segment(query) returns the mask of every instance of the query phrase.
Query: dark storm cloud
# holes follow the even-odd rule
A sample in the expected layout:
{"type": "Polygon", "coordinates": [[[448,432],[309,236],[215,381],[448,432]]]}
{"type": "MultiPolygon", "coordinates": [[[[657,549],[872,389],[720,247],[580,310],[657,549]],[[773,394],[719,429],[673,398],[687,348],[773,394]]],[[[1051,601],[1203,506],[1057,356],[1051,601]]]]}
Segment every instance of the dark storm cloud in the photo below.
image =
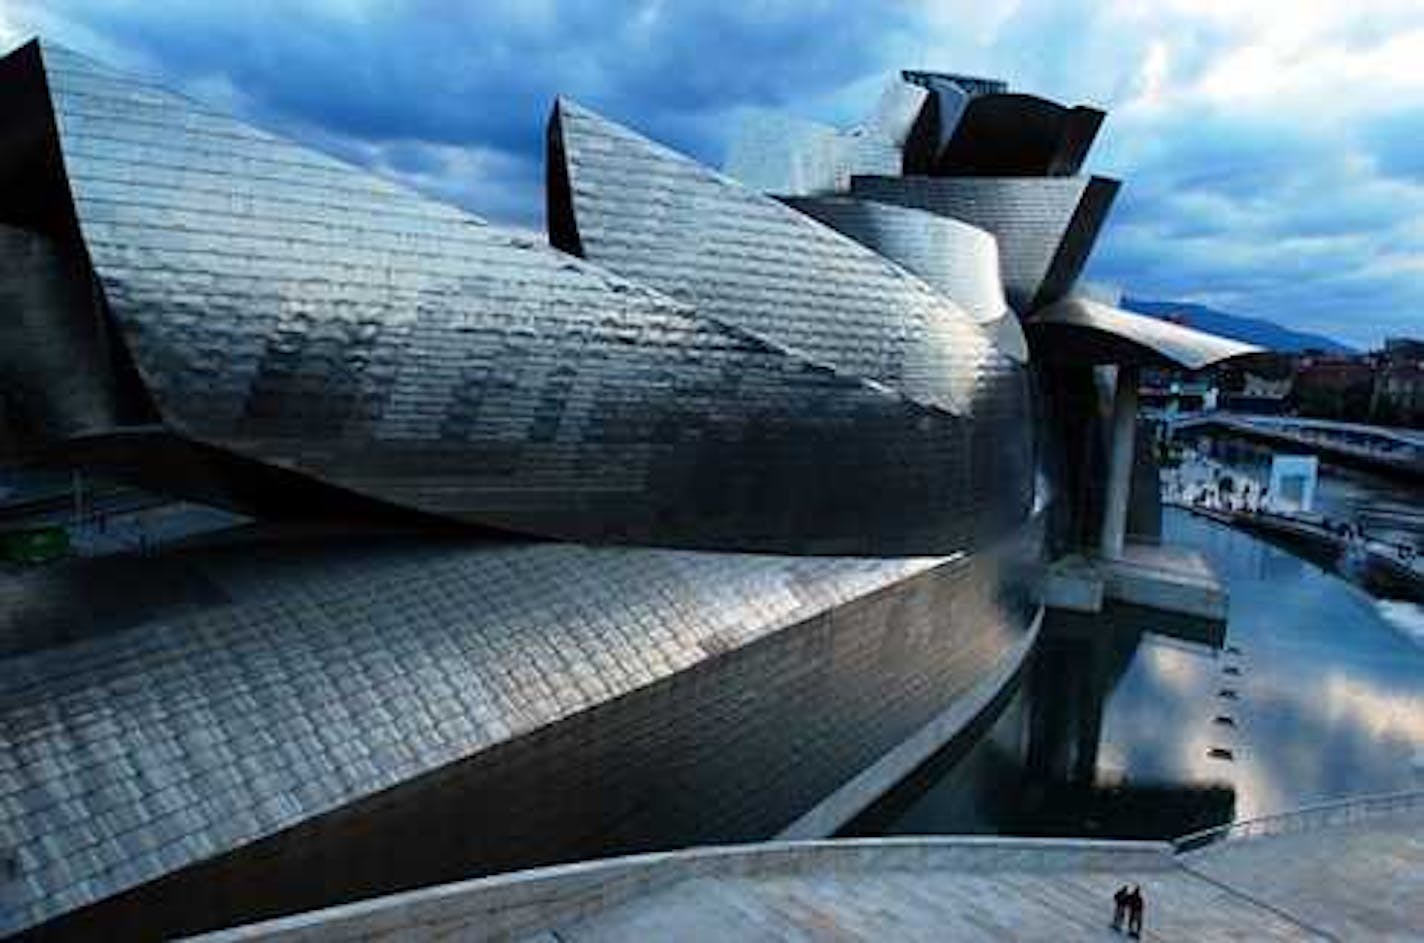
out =
{"type": "MultiPolygon", "coordinates": [[[[1090,267],[1090,276],[1129,287],[1133,294],[1199,300],[1238,313],[1267,317],[1289,326],[1326,333],[1365,347],[1390,334],[1419,334],[1424,326],[1424,234],[1417,224],[1424,206],[1424,181],[1410,181],[1399,164],[1412,151],[1400,146],[1397,161],[1377,145],[1362,150],[1332,127],[1321,128],[1292,111],[1274,115],[1173,111],[1134,123],[1108,147],[1105,159],[1127,169],[1128,179],[1090,267]]],[[[1400,127],[1420,129],[1420,121],[1400,117],[1400,127]]]]}
{"type": "Polygon", "coordinates": [[[714,121],[722,111],[740,105],[779,106],[797,95],[836,88],[877,68],[877,50],[867,39],[896,21],[857,0],[822,0],[816,3],[743,5],[723,2],[533,2],[460,4],[434,0],[341,4],[250,2],[204,6],[59,1],[48,10],[78,20],[110,40],[140,53],[183,82],[219,74],[268,113],[367,141],[409,140],[482,146],[535,159],[542,145],[542,123],[554,95],[566,93],[623,120],[629,120],[673,145],[715,158],[723,134],[714,121]]]}
{"type": "MultiPolygon", "coordinates": [[[[1002,75],[1026,91],[1106,106],[1111,113],[1089,167],[1127,181],[1089,271],[1139,295],[1190,298],[1368,344],[1388,333],[1424,331],[1424,148],[1424,113],[1415,101],[1388,115],[1373,94],[1345,82],[1327,85],[1326,99],[1300,90],[1253,103],[1202,91],[1226,57],[1248,43],[1224,18],[1089,0],[1023,0],[1010,6],[843,0],[737,2],[532,0],[464,4],[431,0],[253,0],[232,4],[55,0],[0,0],[0,27],[33,29],[236,110],[245,118],[500,221],[541,226],[543,130],[552,98],[563,93],[709,163],[719,164],[740,108],[781,107],[806,117],[846,122],[872,104],[878,76],[904,64],[1002,75]],[[1165,105],[1152,107],[1153,60],[1160,51],[1165,105]],[[1376,105],[1356,120],[1349,108],[1370,100],[1376,105]]],[[[1421,21],[1405,4],[1340,29],[1338,56],[1364,56],[1421,21]]]]}

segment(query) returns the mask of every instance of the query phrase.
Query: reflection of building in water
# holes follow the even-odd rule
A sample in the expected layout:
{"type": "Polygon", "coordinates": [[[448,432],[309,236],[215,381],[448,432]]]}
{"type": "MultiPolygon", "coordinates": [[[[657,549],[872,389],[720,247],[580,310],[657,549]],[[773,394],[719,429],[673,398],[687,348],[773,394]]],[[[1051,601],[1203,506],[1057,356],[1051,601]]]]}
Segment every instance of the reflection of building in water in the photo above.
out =
{"type": "MultiPolygon", "coordinates": [[[[1227,782],[1183,782],[1129,774],[1100,758],[1106,703],[1142,646],[1145,626],[1205,654],[1222,646],[1221,626],[1124,607],[1111,607],[1098,618],[1054,610],[1046,623],[1033,658],[993,722],[965,734],[965,742],[935,758],[848,826],[849,835],[991,832],[1022,835],[1095,836],[1118,838],[1168,838],[1232,821],[1236,793],[1227,782]]],[[[1172,744],[1183,732],[1166,728],[1157,734],[1164,746],[1172,744]]]]}

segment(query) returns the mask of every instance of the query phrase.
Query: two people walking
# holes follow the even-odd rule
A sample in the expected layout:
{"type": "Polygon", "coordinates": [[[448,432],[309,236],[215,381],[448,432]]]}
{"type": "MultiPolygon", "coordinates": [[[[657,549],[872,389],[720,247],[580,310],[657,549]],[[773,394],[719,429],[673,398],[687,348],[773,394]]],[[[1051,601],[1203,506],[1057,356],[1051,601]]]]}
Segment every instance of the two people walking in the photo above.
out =
{"type": "Polygon", "coordinates": [[[1144,907],[1144,899],[1139,885],[1121,885],[1114,895],[1114,910],[1112,929],[1122,933],[1124,916],[1127,922],[1127,933],[1133,938],[1140,938],[1144,907]]]}

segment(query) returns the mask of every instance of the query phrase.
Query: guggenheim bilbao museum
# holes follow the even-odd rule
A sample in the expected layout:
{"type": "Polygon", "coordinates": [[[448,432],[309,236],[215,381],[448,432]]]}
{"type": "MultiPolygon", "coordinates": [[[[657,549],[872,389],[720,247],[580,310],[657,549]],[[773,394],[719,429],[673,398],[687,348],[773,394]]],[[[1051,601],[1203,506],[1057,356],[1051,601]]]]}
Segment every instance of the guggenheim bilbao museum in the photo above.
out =
{"type": "Polygon", "coordinates": [[[32,41],[0,60],[0,461],[89,470],[158,494],[242,512],[252,523],[152,550],[0,569],[0,935],[136,938],[190,932],[478,874],[658,847],[833,833],[876,797],[865,783],[909,772],[899,748],[925,731],[963,728],[1015,675],[1038,635],[1042,573],[1055,555],[1153,533],[1156,490],[1110,486],[1154,471],[1143,449],[1125,463],[1111,445],[1114,384],[1141,363],[1209,364],[1246,348],[1090,300],[1075,287],[1119,184],[1079,173],[1104,114],[1010,91],[1001,83],[931,72],[896,75],[873,114],[849,130],[772,116],[749,122],[721,174],[566,99],[554,104],[546,135],[547,245],[45,42],[32,41]]]}

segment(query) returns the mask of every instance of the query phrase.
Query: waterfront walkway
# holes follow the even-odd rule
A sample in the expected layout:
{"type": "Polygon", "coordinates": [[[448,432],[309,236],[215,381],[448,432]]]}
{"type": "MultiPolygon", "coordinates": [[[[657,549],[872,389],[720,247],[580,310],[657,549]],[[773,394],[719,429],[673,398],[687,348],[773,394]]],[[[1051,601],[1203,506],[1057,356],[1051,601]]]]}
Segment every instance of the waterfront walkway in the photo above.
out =
{"type": "Polygon", "coordinates": [[[1403,474],[1416,480],[1424,476],[1424,431],[1294,417],[1266,416],[1217,411],[1165,417],[1172,431],[1201,426],[1212,426],[1262,441],[1304,450],[1328,458],[1380,471],[1403,474]]]}
{"type": "Polygon", "coordinates": [[[1397,544],[1366,537],[1343,537],[1331,528],[1304,517],[1195,504],[1164,498],[1164,506],[1172,506],[1227,526],[1234,526],[1257,534],[1293,539],[1327,549],[1335,557],[1349,553],[1355,555],[1355,559],[1371,563],[1399,581],[1402,588],[1424,597],[1424,557],[1417,554],[1401,555],[1397,544]]]}
{"type": "Polygon", "coordinates": [[[210,943],[256,940],[523,940],[529,943],[598,943],[629,940],[827,940],[1086,941],[1123,939],[1108,929],[1112,892],[1126,881],[1141,884],[1147,903],[1147,941],[1424,940],[1424,795],[1415,794],[1356,803],[1341,803],[1242,825],[1187,842],[1193,849],[1179,852],[1167,843],[926,837],[771,844],[683,851],[559,867],[412,892],[204,937],[210,943]]]}

